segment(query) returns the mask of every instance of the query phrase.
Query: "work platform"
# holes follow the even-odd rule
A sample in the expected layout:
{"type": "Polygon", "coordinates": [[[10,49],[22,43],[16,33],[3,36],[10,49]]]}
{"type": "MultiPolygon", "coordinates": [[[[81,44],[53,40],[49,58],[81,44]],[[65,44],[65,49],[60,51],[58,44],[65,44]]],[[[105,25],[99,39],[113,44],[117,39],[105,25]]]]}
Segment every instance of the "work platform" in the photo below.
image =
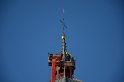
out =
{"type": "Polygon", "coordinates": [[[57,80],[54,81],[56,82],[83,82],[80,80],[72,79],[65,77],[66,78],[61,78],[57,80]]]}

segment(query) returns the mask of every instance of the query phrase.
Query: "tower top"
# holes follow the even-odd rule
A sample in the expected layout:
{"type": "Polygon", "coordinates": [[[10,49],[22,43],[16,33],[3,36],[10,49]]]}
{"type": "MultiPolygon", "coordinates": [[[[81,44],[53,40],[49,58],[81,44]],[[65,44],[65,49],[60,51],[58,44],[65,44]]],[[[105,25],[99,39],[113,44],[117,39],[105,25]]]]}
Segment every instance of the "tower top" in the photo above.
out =
{"type": "Polygon", "coordinates": [[[66,47],[66,39],[65,32],[65,28],[67,28],[66,24],[65,26],[64,17],[64,8],[62,11],[62,18],[60,19],[62,30],[62,34],[61,38],[62,42],[62,48],[61,52],[60,52],[56,54],[52,54],[48,53],[48,65],[52,67],[51,72],[51,78],[50,82],[80,82],[82,81],[75,80],[74,77],[75,64],[75,60],[73,56],[69,53],[67,52],[66,47]]]}

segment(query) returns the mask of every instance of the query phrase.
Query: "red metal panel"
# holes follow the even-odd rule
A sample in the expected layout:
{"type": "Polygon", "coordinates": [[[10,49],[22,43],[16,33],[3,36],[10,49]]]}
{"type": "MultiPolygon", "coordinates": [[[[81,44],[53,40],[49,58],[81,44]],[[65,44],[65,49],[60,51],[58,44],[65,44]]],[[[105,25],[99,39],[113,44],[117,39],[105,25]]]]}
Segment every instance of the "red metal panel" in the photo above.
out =
{"type": "Polygon", "coordinates": [[[56,64],[56,59],[52,59],[52,71],[51,78],[51,82],[54,82],[55,80],[55,75],[56,67],[55,62],[56,64]]]}

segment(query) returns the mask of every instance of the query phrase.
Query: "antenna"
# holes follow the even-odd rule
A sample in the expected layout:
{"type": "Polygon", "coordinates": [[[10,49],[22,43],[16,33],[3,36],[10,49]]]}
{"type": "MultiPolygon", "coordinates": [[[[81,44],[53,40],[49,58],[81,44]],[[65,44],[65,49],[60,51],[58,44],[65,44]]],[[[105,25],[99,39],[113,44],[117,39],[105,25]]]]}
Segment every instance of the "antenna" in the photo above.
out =
{"type": "Polygon", "coordinates": [[[62,19],[61,17],[60,21],[62,25],[61,28],[62,26],[62,33],[65,34],[64,30],[66,30],[64,29],[68,27],[65,25],[64,18],[64,8],[62,11],[62,19]]]}
{"type": "MultiPolygon", "coordinates": [[[[62,26],[61,25],[62,29],[62,33],[63,33],[61,38],[62,40],[62,51],[63,57],[65,60],[66,50],[67,52],[66,45],[66,39],[65,32],[65,28],[67,28],[66,24],[65,26],[64,17],[64,8],[62,11],[62,17],[60,21],[62,26]]],[[[65,74],[64,73],[64,75],[65,75],[65,74]]]]}

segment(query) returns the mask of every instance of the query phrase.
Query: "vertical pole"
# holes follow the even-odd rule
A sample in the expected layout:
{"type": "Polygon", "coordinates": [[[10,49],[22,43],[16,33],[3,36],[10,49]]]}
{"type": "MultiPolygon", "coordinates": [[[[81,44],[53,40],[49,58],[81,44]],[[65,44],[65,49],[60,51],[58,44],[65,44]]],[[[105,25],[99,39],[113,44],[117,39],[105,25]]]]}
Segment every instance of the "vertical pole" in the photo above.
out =
{"type": "Polygon", "coordinates": [[[64,67],[64,78],[65,76],[65,65],[64,67]]]}
{"type": "Polygon", "coordinates": [[[55,66],[56,62],[56,59],[52,59],[52,67],[51,78],[51,82],[55,82],[55,77],[56,65],[55,66]]]}
{"type": "Polygon", "coordinates": [[[70,78],[72,78],[72,68],[70,66],[70,78]]]}
{"type": "MultiPolygon", "coordinates": [[[[64,60],[65,61],[66,48],[65,35],[63,32],[62,39],[62,52],[64,60]]],[[[64,67],[64,78],[65,76],[65,65],[64,67]]]]}

